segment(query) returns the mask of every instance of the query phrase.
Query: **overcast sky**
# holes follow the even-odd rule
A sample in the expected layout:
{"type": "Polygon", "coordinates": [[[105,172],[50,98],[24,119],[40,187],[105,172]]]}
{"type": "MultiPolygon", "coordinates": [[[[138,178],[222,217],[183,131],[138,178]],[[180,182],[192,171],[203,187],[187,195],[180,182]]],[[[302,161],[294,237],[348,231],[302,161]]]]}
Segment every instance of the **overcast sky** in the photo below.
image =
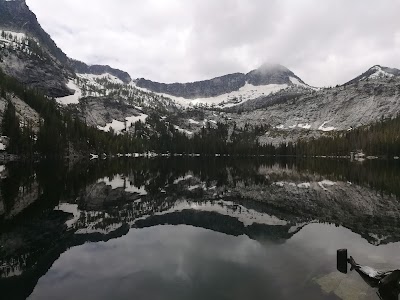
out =
{"type": "Polygon", "coordinates": [[[283,64],[309,84],[317,86],[334,85],[346,82],[376,64],[400,68],[400,0],[218,0],[30,0],[26,1],[44,28],[67,55],[90,64],[106,64],[128,71],[133,78],[141,77],[164,82],[186,82],[205,79],[236,72],[247,72],[266,62],[283,64]]]}

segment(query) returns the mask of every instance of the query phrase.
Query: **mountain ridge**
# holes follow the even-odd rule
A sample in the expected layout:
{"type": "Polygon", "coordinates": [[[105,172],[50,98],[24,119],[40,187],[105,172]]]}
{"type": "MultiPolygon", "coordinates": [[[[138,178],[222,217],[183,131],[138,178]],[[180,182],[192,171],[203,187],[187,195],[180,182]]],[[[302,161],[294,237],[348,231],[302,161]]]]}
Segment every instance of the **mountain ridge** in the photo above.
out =
{"type": "Polygon", "coordinates": [[[381,77],[382,78],[390,78],[394,76],[398,77],[399,75],[400,77],[400,70],[396,68],[392,68],[383,66],[378,64],[371,67],[366,71],[360,75],[351,80],[343,85],[347,85],[359,82],[364,80],[377,78],[381,77]]]}
{"type": "Polygon", "coordinates": [[[83,62],[74,59],[70,59],[69,64],[74,70],[76,73],[85,74],[101,75],[107,73],[114,76],[118,78],[123,82],[127,84],[131,82],[132,81],[131,77],[129,73],[119,69],[114,68],[108,65],[99,65],[97,64],[93,65],[89,65],[83,62]]]}
{"type": "Polygon", "coordinates": [[[263,125],[271,127],[271,131],[258,139],[262,144],[295,141],[300,137],[318,137],[333,131],[345,131],[386,118],[395,116],[400,109],[399,87],[400,70],[376,65],[344,85],[329,89],[315,89],[308,85],[288,68],[278,64],[263,64],[258,68],[247,73],[233,73],[201,81],[168,84],[155,82],[143,78],[132,81],[131,77],[127,72],[107,66],[97,65],[90,66],[85,63],[68,58],[41,27],[35,16],[23,0],[10,1],[0,0],[0,13],[4,12],[0,21],[0,33],[2,28],[17,32],[15,37],[0,37],[0,67],[8,75],[17,79],[29,88],[47,90],[47,96],[54,97],[64,110],[70,104],[82,120],[90,120],[90,126],[109,129],[113,128],[115,132],[122,133],[133,127],[132,122],[124,127],[125,121],[151,115],[161,123],[171,123],[173,128],[188,135],[192,135],[211,123],[215,127],[222,124],[230,129],[263,125]],[[29,39],[23,39],[26,35],[19,32],[25,32],[29,39]]]}
{"type": "Polygon", "coordinates": [[[238,72],[224,75],[205,80],[183,83],[162,83],[143,78],[136,79],[135,83],[139,88],[143,88],[153,92],[165,94],[176,97],[181,97],[186,99],[207,98],[214,97],[233,92],[238,90],[248,84],[256,87],[266,85],[281,84],[292,85],[297,84],[310,87],[300,78],[287,68],[278,64],[269,64],[265,63],[258,68],[246,73],[242,73],[238,72]]]}
{"type": "MultiPolygon", "coordinates": [[[[99,73],[108,73],[127,83],[131,81],[130,75],[126,72],[109,66],[97,65],[90,66],[85,63],[69,58],[57,45],[48,33],[41,26],[36,16],[30,9],[25,0],[14,0],[12,1],[0,0],[0,31],[11,31],[15,36],[22,35],[28,39],[33,39],[43,51],[50,55],[46,60],[39,63],[34,61],[28,57],[21,58],[17,55],[6,64],[1,65],[6,73],[17,78],[29,86],[33,87],[37,87],[44,91],[48,96],[55,97],[61,97],[70,95],[71,91],[66,85],[69,78],[74,77],[74,73],[87,73],[97,75],[102,75],[99,73]],[[16,72],[11,67],[19,65],[20,72],[16,72]],[[29,73],[29,80],[23,77],[23,73],[29,73]],[[43,74],[51,74],[51,76],[43,76],[43,74]]],[[[18,43],[23,44],[26,42],[21,39],[18,43]]]]}

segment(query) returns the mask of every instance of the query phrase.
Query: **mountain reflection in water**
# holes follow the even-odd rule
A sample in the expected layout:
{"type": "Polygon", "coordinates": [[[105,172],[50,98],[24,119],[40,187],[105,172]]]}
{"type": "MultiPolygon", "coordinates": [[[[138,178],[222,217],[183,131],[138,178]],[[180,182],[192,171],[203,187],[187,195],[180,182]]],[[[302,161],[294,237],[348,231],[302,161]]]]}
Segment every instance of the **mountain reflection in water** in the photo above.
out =
{"type": "Polygon", "coordinates": [[[355,256],[380,269],[394,269],[399,260],[400,220],[399,186],[400,164],[384,161],[367,161],[362,164],[339,160],[299,160],[243,159],[162,158],[156,159],[124,159],[90,162],[69,166],[56,162],[14,163],[1,167],[0,230],[0,294],[9,299],[117,299],[134,298],[157,299],[236,299],[259,298],[286,299],[377,299],[375,293],[354,274],[343,275],[335,271],[336,248],[347,248],[355,256]]]}

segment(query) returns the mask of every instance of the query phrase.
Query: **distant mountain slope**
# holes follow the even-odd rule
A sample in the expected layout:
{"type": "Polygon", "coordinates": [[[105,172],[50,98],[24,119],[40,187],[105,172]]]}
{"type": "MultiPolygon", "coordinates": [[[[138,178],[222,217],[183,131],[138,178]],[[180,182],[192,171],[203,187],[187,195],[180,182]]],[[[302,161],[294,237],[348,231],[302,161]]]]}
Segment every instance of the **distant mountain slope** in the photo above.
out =
{"type": "MultiPolygon", "coordinates": [[[[269,143],[278,143],[284,141],[295,141],[299,138],[306,137],[314,137],[334,131],[348,131],[354,128],[367,125],[385,118],[394,118],[400,111],[400,76],[375,76],[380,71],[374,67],[370,69],[377,72],[367,72],[360,76],[361,80],[355,81],[346,85],[314,91],[284,90],[261,99],[253,100],[233,108],[225,110],[224,118],[235,120],[236,125],[241,127],[248,123],[253,125],[268,124],[273,128],[262,136],[261,141],[269,143]],[[362,78],[369,78],[368,80],[362,78]]],[[[384,69],[396,73],[395,69],[384,69]]],[[[221,118],[215,121],[223,121],[221,118]]]]}
{"type": "Polygon", "coordinates": [[[69,62],[69,64],[73,69],[76,73],[86,74],[101,75],[108,73],[109,74],[116,77],[126,84],[130,83],[132,80],[130,76],[127,72],[117,69],[111,67],[107,65],[86,65],[88,64],[72,59],[69,62]]]}
{"type": "Polygon", "coordinates": [[[176,83],[168,84],[156,82],[142,78],[135,81],[137,86],[157,93],[161,93],[177,97],[180,97],[190,99],[213,97],[219,96],[236,91],[248,84],[256,87],[275,84],[278,85],[289,85],[298,84],[306,86],[306,85],[301,79],[288,69],[280,65],[263,64],[261,67],[246,74],[240,73],[235,73],[214,78],[209,80],[187,83],[176,83]]]}
{"type": "Polygon", "coordinates": [[[245,85],[245,81],[244,74],[240,73],[234,73],[207,80],[189,83],[176,83],[168,84],[156,82],[142,78],[135,81],[136,85],[141,88],[144,88],[157,93],[163,93],[168,95],[190,99],[194,99],[204,97],[212,97],[238,90],[245,85]]]}
{"type": "Polygon", "coordinates": [[[395,68],[390,68],[378,65],[375,65],[359,76],[358,76],[345,84],[346,85],[356,83],[360,81],[379,78],[386,78],[399,77],[400,75],[400,70],[395,68]]]}
{"type": "Polygon", "coordinates": [[[301,85],[306,85],[300,78],[291,71],[285,67],[281,65],[277,64],[264,64],[257,69],[250,72],[245,75],[245,79],[247,83],[257,86],[273,84],[301,85]]]}

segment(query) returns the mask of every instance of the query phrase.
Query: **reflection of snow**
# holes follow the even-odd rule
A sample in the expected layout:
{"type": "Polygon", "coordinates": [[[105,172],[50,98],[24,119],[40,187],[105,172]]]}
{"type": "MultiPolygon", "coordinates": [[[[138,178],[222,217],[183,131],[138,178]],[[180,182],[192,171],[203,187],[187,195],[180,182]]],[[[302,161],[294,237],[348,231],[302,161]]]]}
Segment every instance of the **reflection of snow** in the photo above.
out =
{"type": "Polygon", "coordinates": [[[175,184],[180,183],[178,182],[184,181],[193,177],[193,175],[187,175],[183,177],[180,177],[173,182],[175,184]]]}
{"type": "Polygon", "coordinates": [[[377,245],[382,244],[380,243],[388,238],[385,236],[381,236],[381,237],[376,234],[371,233],[367,234],[374,239],[375,239],[374,244],[377,245]]]}
{"type": "Polygon", "coordinates": [[[300,223],[295,225],[295,226],[290,227],[290,230],[289,228],[288,233],[294,233],[296,232],[303,227],[308,224],[310,224],[310,222],[306,223],[308,222],[303,222],[305,223],[300,223]]]}
{"type": "Polygon", "coordinates": [[[54,209],[57,210],[62,211],[68,213],[73,214],[73,218],[67,221],[66,224],[68,227],[69,228],[78,221],[78,220],[80,216],[80,211],[77,204],[61,203],[54,209]]]}
{"type": "MultiPolygon", "coordinates": [[[[252,225],[253,223],[271,225],[278,225],[282,226],[287,225],[287,222],[276,217],[268,214],[249,209],[244,206],[235,203],[230,201],[223,201],[221,200],[216,202],[212,201],[202,202],[191,202],[184,200],[176,202],[174,207],[166,211],[159,213],[154,214],[157,215],[162,215],[174,212],[177,212],[185,210],[194,210],[211,212],[215,212],[224,215],[230,216],[236,218],[246,226],[252,225]]],[[[139,219],[145,219],[147,216],[144,217],[139,219]]]]}
{"type": "Polygon", "coordinates": [[[118,174],[119,175],[116,175],[110,180],[109,176],[98,180],[98,183],[104,183],[112,187],[112,189],[123,188],[124,188],[125,192],[132,193],[136,193],[143,196],[147,195],[147,191],[146,191],[144,186],[138,187],[135,186],[130,180],[125,178],[118,174]]]}
{"type": "Polygon", "coordinates": [[[104,220],[102,219],[101,219],[96,222],[87,225],[87,227],[85,228],[80,229],[75,232],[77,234],[87,234],[96,233],[107,234],[116,230],[120,228],[124,224],[120,223],[110,224],[102,228],[97,227],[99,226],[99,224],[104,220]]]}
{"type": "MultiPolygon", "coordinates": [[[[306,182],[297,184],[293,182],[289,182],[282,181],[278,182],[274,182],[273,185],[281,187],[288,186],[302,188],[310,188],[312,187],[312,183],[310,182],[306,182]]],[[[320,187],[325,190],[327,190],[326,186],[327,187],[332,186],[336,184],[335,182],[328,180],[324,180],[316,183],[314,181],[313,185],[314,189],[317,185],[320,187]]]]}
{"type": "Polygon", "coordinates": [[[301,188],[310,188],[311,184],[309,183],[303,183],[296,185],[301,188]]]}
{"type": "Polygon", "coordinates": [[[21,266],[19,263],[19,261],[15,260],[14,260],[9,264],[3,263],[5,264],[0,265],[0,278],[9,278],[22,275],[23,271],[24,270],[20,267],[23,266],[27,263],[24,261],[23,261],[21,266]]]}
{"type": "Polygon", "coordinates": [[[282,187],[286,185],[294,187],[303,188],[310,188],[311,186],[311,184],[307,182],[303,183],[297,184],[293,182],[286,182],[282,181],[280,182],[276,182],[272,184],[277,186],[282,187]]]}
{"type": "Polygon", "coordinates": [[[189,186],[188,189],[190,191],[200,188],[200,185],[197,185],[193,186],[189,186]]]}
{"type": "Polygon", "coordinates": [[[318,183],[318,184],[322,189],[327,190],[327,188],[325,187],[330,186],[336,185],[334,184],[336,183],[328,180],[324,180],[319,182],[318,183]]]}
{"type": "Polygon", "coordinates": [[[200,123],[201,122],[196,121],[192,119],[190,119],[188,120],[190,124],[196,124],[196,125],[200,123]]]}

